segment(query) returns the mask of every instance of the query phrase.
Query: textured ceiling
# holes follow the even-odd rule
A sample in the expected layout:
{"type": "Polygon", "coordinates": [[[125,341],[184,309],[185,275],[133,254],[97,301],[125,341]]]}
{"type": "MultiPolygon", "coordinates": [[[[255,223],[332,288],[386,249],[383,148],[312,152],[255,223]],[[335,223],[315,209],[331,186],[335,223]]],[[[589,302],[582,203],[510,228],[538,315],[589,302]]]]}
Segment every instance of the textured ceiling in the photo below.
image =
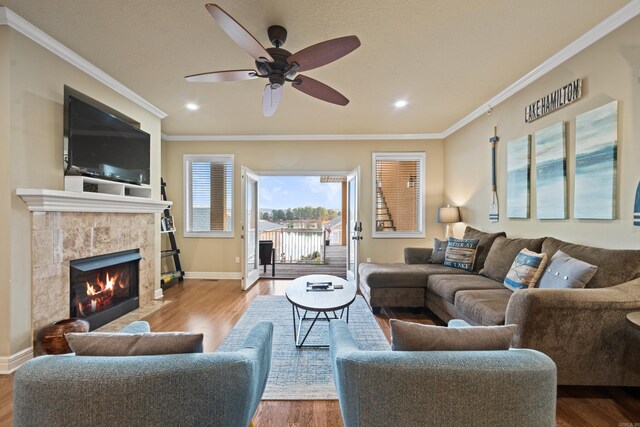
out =
{"type": "Polygon", "coordinates": [[[440,133],[627,3],[623,0],[409,0],[397,1],[355,0],[346,1],[222,0],[218,3],[255,36],[265,47],[270,47],[265,30],[272,24],[284,25],[289,33],[284,48],[292,52],[324,40],[354,34],[360,38],[363,46],[340,60],[305,74],[332,86],[350,99],[350,105],[342,107],[322,102],[286,86],[278,112],[271,118],[262,117],[261,102],[264,80],[201,84],[184,82],[185,75],[209,71],[254,68],[253,60],[229,39],[204,8],[205,0],[0,0],[6,6],[115,78],[168,114],[162,123],[163,133],[190,135],[409,133],[440,133]],[[394,100],[407,99],[410,105],[400,110],[393,109],[394,100]],[[184,104],[195,101],[202,107],[197,111],[188,111],[184,104]]]}

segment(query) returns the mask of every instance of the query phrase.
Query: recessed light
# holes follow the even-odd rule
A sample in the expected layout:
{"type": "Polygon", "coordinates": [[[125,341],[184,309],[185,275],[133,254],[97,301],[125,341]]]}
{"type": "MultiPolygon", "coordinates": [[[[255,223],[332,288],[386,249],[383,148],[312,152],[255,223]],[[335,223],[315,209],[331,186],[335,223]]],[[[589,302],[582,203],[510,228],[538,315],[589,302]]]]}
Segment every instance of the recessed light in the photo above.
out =
{"type": "Polygon", "coordinates": [[[190,110],[194,111],[199,109],[200,108],[197,104],[193,103],[188,103],[185,105],[188,110],[190,110]]]}
{"type": "Polygon", "coordinates": [[[405,100],[399,100],[395,102],[394,105],[397,108],[402,108],[406,106],[407,106],[408,102],[405,100]]]}

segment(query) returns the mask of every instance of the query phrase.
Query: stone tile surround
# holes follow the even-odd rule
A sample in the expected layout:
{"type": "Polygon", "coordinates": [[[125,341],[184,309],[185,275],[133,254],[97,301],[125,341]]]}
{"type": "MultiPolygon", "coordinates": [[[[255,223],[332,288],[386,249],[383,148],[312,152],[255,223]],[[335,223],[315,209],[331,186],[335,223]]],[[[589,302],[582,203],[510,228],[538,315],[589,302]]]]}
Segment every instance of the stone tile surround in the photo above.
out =
{"type": "Polygon", "coordinates": [[[142,257],[140,264],[140,283],[139,294],[140,308],[150,305],[154,298],[154,272],[155,236],[154,213],[103,213],[81,212],[32,212],[32,320],[34,337],[41,328],[53,322],[69,317],[69,304],[70,294],[69,283],[70,269],[69,264],[71,260],[132,249],[139,249],[142,257]]]}

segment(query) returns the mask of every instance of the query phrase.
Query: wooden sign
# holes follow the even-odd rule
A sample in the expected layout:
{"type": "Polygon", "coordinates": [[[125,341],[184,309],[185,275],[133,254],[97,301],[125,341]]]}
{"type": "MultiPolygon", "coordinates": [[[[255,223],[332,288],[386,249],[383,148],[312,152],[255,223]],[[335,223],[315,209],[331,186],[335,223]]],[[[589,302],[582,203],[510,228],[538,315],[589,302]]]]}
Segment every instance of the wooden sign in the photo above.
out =
{"type": "Polygon", "coordinates": [[[529,123],[581,98],[582,94],[582,79],[577,79],[556,90],[525,107],[525,122],[529,123]]]}

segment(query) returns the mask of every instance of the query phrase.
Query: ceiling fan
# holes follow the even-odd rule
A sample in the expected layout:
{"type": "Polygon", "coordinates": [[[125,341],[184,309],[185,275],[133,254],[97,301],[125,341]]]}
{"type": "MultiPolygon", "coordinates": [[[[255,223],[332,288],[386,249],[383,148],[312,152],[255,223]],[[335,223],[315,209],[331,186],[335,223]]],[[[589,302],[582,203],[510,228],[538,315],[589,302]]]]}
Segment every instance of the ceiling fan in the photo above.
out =
{"type": "Polygon", "coordinates": [[[341,58],[359,47],[360,42],[356,35],[347,36],[325,41],[308,47],[293,54],[281,47],[286,41],[287,31],[284,27],[276,25],[268,27],[268,37],[274,47],[265,48],[240,24],[216,4],[206,4],[206,9],[232,40],[254,58],[257,71],[252,69],[218,71],[189,75],[184,78],[190,82],[219,82],[245,80],[260,78],[268,79],[269,83],[264,88],[262,104],[264,117],[274,115],[280,101],[284,84],[288,81],[296,89],[318,99],[335,104],[345,106],[350,102],[345,96],[323,83],[298,73],[320,67],[341,58]]]}

